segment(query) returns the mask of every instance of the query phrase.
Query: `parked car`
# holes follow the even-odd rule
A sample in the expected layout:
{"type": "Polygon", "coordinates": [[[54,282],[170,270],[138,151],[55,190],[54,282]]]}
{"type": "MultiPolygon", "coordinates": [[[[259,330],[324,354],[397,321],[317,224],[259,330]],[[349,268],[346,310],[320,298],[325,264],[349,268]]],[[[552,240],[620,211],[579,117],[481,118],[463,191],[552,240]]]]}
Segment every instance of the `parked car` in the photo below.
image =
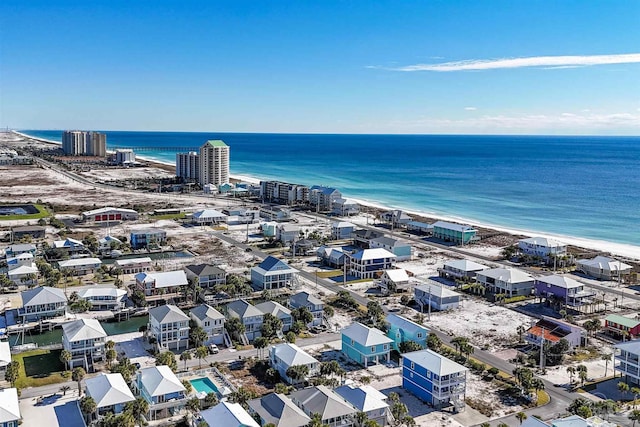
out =
{"type": "Polygon", "coordinates": [[[209,346],[209,350],[211,354],[217,354],[219,353],[219,349],[216,344],[212,344],[209,346]]]}

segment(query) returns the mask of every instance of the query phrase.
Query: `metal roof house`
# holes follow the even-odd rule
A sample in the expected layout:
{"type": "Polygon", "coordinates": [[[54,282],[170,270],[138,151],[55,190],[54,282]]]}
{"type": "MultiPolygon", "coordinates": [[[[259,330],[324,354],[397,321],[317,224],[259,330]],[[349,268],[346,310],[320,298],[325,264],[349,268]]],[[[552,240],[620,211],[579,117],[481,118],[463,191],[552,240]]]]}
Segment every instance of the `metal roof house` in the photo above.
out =
{"type": "Polygon", "coordinates": [[[370,364],[375,364],[385,362],[389,362],[391,346],[393,340],[386,336],[383,332],[376,328],[371,328],[360,323],[355,322],[341,330],[342,353],[350,359],[366,367],[370,364]]]}
{"type": "Polygon", "coordinates": [[[541,297],[549,299],[554,298],[565,303],[566,306],[579,307],[583,305],[591,303],[592,299],[595,295],[595,292],[586,289],[584,284],[570,278],[558,275],[547,276],[539,277],[535,280],[536,294],[541,297]]]}
{"type": "Polygon", "coordinates": [[[102,208],[86,211],[82,213],[82,221],[91,221],[96,223],[119,222],[125,220],[136,220],[139,218],[139,214],[135,210],[122,208],[108,207],[104,207],[102,208]]]}
{"type": "Polygon", "coordinates": [[[85,379],[86,395],[92,397],[96,403],[98,419],[109,413],[118,414],[123,413],[126,403],[136,400],[124,379],[120,373],[103,374],[94,377],[85,379]]]}
{"type": "Polygon", "coordinates": [[[312,420],[285,395],[276,393],[271,393],[261,398],[255,399],[248,402],[250,412],[260,417],[261,425],[272,424],[276,427],[306,427],[312,420]]]}
{"type": "Polygon", "coordinates": [[[224,327],[225,319],[224,315],[214,308],[206,304],[202,304],[190,309],[189,314],[190,318],[207,333],[207,339],[204,343],[205,345],[214,344],[224,344],[224,327]]]}
{"type": "Polygon", "coordinates": [[[521,270],[504,268],[494,268],[477,272],[476,280],[486,286],[490,292],[508,294],[509,297],[522,295],[527,296],[531,295],[533,290],[535,281],[533,277],[521,270]]]}
{"type": "Polygon", "coordinates": [[[204,289],[212,288],[217,285],[221,285],[225,284],[227,275],[226,271],[216,266],[209,264],[198,264],[196,265],[187,265],[184,269],[188,279],[193,280],[197,278],[198,280],[197,285],[204,289]]]}
{"type": "Polygon", "coordinates": [[[272,256],[269,256],[257,266],[251,268],[251,280],[254,287],[259,290],[265,290],[278,289],[294,285],[298,271],[279,259],[272,256]]]}
{"type": "Polygon", "coordinates": [[[417,323],[395,313],[390,313],[386,316],[386,320],[388,327],[387,336],[393,340],[392,348],[398,351],[401,343],[405,342],[412,341],[419,345],[424,349],[427,345],[427,338],[429,333],[429,329],[423,325],[417,323]]]}
{"type": "Polygon", "coordinates": [[[171,350],[178,350],[182,348],[187,348],[189,344],[189,318],[184,312],[174,305],[162,305],[149,310],[149,333],[156,338],[157,345],[160,351],[171,350]]]}
{"type": "Polygon", "coordinates": [[[440,240],[451,242],[457,245],[464,245],[480,239],[476,237],[477,230],[468,225],[464,225],[443,221],[438,221],[433,224],[433,237],[440,240]]]}
{"type": "Polygon", "coordinates": [[[166,272],[142,272],[135,275],[136,284],[136,288],[145,294],[145,298],[148,303],[166,302],[172,299],[179,299],[183,298],[182,289],[188,285],[188,281],[185,272],[181,270],[166,272]]]}
{"type": "Polygon", "coordinates": [[[250,416],[240,404],[236,403],[231,403],[227,401],[221,401],[219,404],[200,412],[200,414],[204,422],[206,422],[209,427],[216,427],[220,426],[229,427],[260,427],[258,423],[250,416]]]}
{"type": "Polygon", "coordinates": [[[387,402],[387,396],[369,385],[365,385],[357,387],[351,384],[338,387],[333,390],[335,392],[352,405],[360,412],[364,412],[369,420],[375,421],[378,425],[382,426],[387,425],[389,404],[387,402]]]}
{"type": "Polygon", "coordinates": [[[592,259],[581,259],[576,261],[577,269],[592,277],[603,280],[619,280],[623,276],[628,274],[632,271],[632,266],[610,258],[602,256],[598,256],[592,259]]]}
{"type": "Polygon", "coordinates": [[[149,421],[165,418],[172,416],[179,415],[185,407],[187,400],[185,387],[168,366],[163,365],[141,369],[138,371],[134,385],[135,393],[144,398],[149,404],[149,411],[145,416],[149,421]]]}
{"type": "Polygon", "coordinates": [[[281,377],[290,384],[296,384],[296,381],[287,375],[287,369],[290,367],[300,365],[304,365],[308,366],[309,370],[308,376],[313,376],[319,372],[320,362],[294,344],[286,343],[282,343],[271,347],[269,351],[269,359],[271,366],[279,372],[281,377]]]}
{"type": "Polygon", "coordinates": [[[462,295],[436,282],[428,281],[428,284],[419,285],[414,288],[414,299],[419,305],[422,312],[430,306],[433,309],[441,311],[458,308],[462,299],[462,295]]]}
{"type": "Polygon", "coordinates": [[[354,422],[353,417],[358,412],[357,409],[332,390],[322,385],[296,391],[290,394],[290,399],[306,414],[310,417],[314,414],[320,414],[323,424],[327,424],[331,426],[342,426],[347,427],[352,426],[354,422]]]}
{"type": "Polygon", "coordinates": [[[22,317],[23,321],[36,321],[65,314],[67,303],[67,299],[62,289],[43,286],[21,292],[21,295],[23,303],[23,307],[18,310],[19,315],[22,317]]]}
{"type": "Polygon", "coordinates": [[[228,303],[225,307],[227,319],[235,317],[239,318],[245,326],[245,334],[240,338],[243,340],[251,341],[261,336],[261,329],[264,317],[264,313],[254,306],[245,300],[241,299],[228,303]]]}
{"type": "Polygon", "coordinates": [[[77,258],[73,259],[58,261],[58,265],[61,270],[66,270],[70,271],[74,275],[84,275],[88,274],[93,273],[102,265],[102,261],[97,258],[77,258]]]}
{"type": "Polygon", "coordinates": [[[72,353],[72,358],[69,362],[70,369],[80,366],[89,372],[93,372],[93,366],[96,361],[104,360],[105,354],[105,344],[107,335],[99,321],[95,319],[83,319],[85,318],[62,324],[63,334],[63,348],[72,353]]]}
{"type": "Polygon", "coordinates": [[[465,281],[470,281],[476,277],[478,273],[490,268],[486,266],[466,259],[459,259],[455,260],[450,260],[445,262],[442,268],[438,268],[439,276],[446,279],[455,280],[457,279],[465,281]]]}
{"type": "Polygon", "coordinates": [[[291,328],[293,321],[291,310],[285,307],[279,303],[275,301],[265,301],[254,306],[261,311],[266,315],[267,313],[272,315],[282,321],[282,331],[287,332],[291,328]]]}
{"type": "Polygon", "coordinates": [[[619,343],[614,345],[614,352],[615,356],[614,361],[614,369],[624,375],[627,381],[640,386],[640,340],[635,340],[619,343]]]}
{"type": "Polygon", "coordinates": [[[294,309],[305,307],[311,312],[313,319],[307,326],[311,327],[319,325],[323,323],[324,313],[324,307],[325,305],[323,301],[307,292],[303,291],[291,296],[289,300],[289,305],[294,309]]]}
{"type": "Polygon", "coordinates": [[[93,310],[121,310],[124,306],[124,298],[127,294],[127,290],[108,287],[97,287],[95,288],[87,288],[83,289],[78,292],[78,297],[91,302],[93,310]]]}
{"type": "Polygon", "coordinates": [[[8,427],[18,427],[20,419],[22,418],[19,406],[18,393],[16,388],[7,388],[0,390],[0,425],[8,427]]]}
{"type": "Polygon", "coordinates": [[[376,248],[374,249],[364,249],[351,255],[347,255],[349,264],[349,273],[360,279],[372,279],[385,270],[393,269],[397,258],[396,255],[383,248],[376,248]]]}
{"type": "Polygon", "coordinates": [[[534,237],[530,238],[522,239],[518,241],[518,248],[522,253],[533,256],[538,256],[546,260],[547,260],[552,256],[557,256],[559,257],[567,255],[567,245],[553,239],[542,237],[534,237]]]}

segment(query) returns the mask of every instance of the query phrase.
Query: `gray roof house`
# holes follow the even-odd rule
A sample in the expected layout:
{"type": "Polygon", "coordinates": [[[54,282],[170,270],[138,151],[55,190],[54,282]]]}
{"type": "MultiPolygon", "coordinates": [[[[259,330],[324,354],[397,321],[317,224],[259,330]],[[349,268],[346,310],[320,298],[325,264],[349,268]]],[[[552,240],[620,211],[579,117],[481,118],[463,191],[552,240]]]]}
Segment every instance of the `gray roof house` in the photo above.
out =
{"type": "Polygon", "coordinates": [[[278,427],[305,427],[310,423],[310,418],[285,395],[276,393],[272,393],[260,398],[251,400],[248,403],[251,413],[256,414],[260,417],[260,424],[263,426],[270,423],[278,427]]]}
{"type": "Polygon", "coordinates": [[[198,280],[198,286],[204,289],[207,288],[211,288],[217,285],[221,285],[226,283],[226,278],[227,274],[226,271],[216,266],[209,264],[198,264],[196,265],[187,265],[184,270],[188,279],[193,281],[196,277],[198,280]]]}
{"type": "Polygon", "coordinates": [[[274,301],[267,301],[254,306],[259,310],[265,314],[269,313],[281,320],[283,325],[282,329],[285,333],[291,328],[293,321],[291,310],[285,307],[279,303],[274,301]]]}
{"type": "Polygon", "coordinates": [[[207,333],[207,341],[205,341],[204,345],[213,344],[224,344],[224,326],[225,318],[223,314],[222,314],[214,308],[206,304],[202,304],[191,309],[189,313],[190,318],[207,333]]]}
{"type": "Polygon", "coordinates": [[[307,292],[303,291],[293,295],[290,297],[289,302],[290,306],[294,309],[305,307],[310,311],[313,316],[313,320],[307,325],[310,327],[319,325],[323,323],[324,309],[325,305],[323,301],[307,292]]]}
{"type": "Polygon", "coordinates": [[[322,385],[312,387],[296,391],[291,393],[290,397],[293,403],[297,405],[302,411],[310,417],[314,414],[319,413],[322,419],[322,423],[334,426],[341,426],[348,427],[354,425],[353,417],[358,411],[355,407],[346,401],[332,390],[322,385]]]}
{"type": "Polygon", "coordinates": [[[189,318],[184,312],[174,305],[164,305],[153,308],[149,310],[149,333],[156,338],[157,344],[160,351],[166,350],[187,348],[189,343],[189,318]]]}
{"type": "Polygon", "coordinates": [[[63,331],[63,348],[71,352],[72,358],[69,363],[69,368],[74,368],[80,366],[91,373],[94,362],[104,360],[105,352],[105,344],[107,335],[99,321],[95,319],[86,319],[82,318],[62,325],[63,331]]]}
{"type": "Polygon", "coordinates": [[[429,281],[427,284],[419,285],[414,288],[414,298],[423,311],[430,305],[433,309],[442,311],[445,310],[458,308],[462,298],[460,294],[436,282],[429,281]]]}
{"type": "Polygon", "coordinates": [[[245,300],[241,299],[228,303],[225,307],[227,319],[234,317],[240,318],[240,319],[245,326],[245,333],[243,337],[239,337],[244,341],[251,341],[261,336],[261,329],[264,317],[264,313],[254,306],[245,300]]]}
{"type": "Polygon", "coordinates": [[[67,303],[67,299],[62,289],[43,286],[21,292],[21,295],[23,303],[23,307],[18,310],[19,315],[23,317],[23,321],[35,321],[42,319],[53,317],[64,314],[67,303]]]}
{"type": "Polygon", "coordinates": [[[295,384],[296,381],[287,376],[286,372],[289,367],[300,365],[307,365],[309,369],[309,376],[313,376],[319,372],[320,365],[319,361],[314,358],[294,344],[288,343],[283,343],[271,347],[269,351],[269,359],[271,366],[279,372],[282,378],[291,384],[295,384]]]}
{"type": "Polygon", "coordinates": [[[372,420],[383,426],[387,424],[388,414],[387,414],[389,406],[387,402],[387,396],[369,385],[365,385],[358,387],[352,385],[345,385],[335,388],[334,391],[352,405],[360,412],[364,412],[367,416],[369,420],[372,420]]]}

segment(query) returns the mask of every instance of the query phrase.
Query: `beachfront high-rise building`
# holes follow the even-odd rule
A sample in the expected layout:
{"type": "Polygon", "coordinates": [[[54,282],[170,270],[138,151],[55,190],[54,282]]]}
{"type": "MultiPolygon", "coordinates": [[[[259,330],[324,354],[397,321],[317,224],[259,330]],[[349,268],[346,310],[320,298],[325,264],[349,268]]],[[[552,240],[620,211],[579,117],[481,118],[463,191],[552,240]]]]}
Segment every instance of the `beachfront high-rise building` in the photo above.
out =
{"type": "Polygon", "coordinates": [[[86,155],[104,157],[106,156],[106,135],[101,133],[96,132],[80,131],[75,130],[73,131],[64,131],[62,137],[62,148],[65,154],[73,156],[86,155]]]}
{"type": "Polygon", "coordinates": [[[177,153],[176,158],[176,176],[180,177],[187,181],[192,180],[198,181],[200,179],[199,174],[200,167],[199,166],[199,156],[197,152],[189,152],[185,153],[177,153]]]}
{"type": "Polygon", "coordinates": [[[209,140],[200,148],[199,175],[199,183],[203,186],[208,184],[212,184],[218,186],[229,182],[229,146],[221,140],[209,140]]]}
{"type": "Polygon", "coordinates": [[[86,154],[91,156],[106,157],[106,135],[102,133],[93,131],[87,132],[86,145],[86,154]]]}

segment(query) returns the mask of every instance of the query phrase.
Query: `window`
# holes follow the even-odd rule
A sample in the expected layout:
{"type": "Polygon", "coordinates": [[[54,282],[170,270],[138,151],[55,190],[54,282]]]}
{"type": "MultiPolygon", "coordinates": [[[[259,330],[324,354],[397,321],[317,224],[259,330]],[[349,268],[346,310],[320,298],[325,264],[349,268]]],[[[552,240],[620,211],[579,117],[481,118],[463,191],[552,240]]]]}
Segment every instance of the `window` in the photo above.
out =
{"type": "Polygon", "coordinates": [[[351,344],[353,347],[354,343],[354,341],[352,338],[351,340],[351,344]]]}
{"type": "Polygon", "coordinates": [[[410,365],[410,367],[412,370],[415,369],[415,365],[414,362],[411,362],[410,365]]]}
{"type": "Polygon", "coordinates": [[[420,332],[416,334],[417,338],[422,338],[422,333],[420,332]]]}
{"type": "Polygon", "coordinates": [[[375,353],[376,349],[376,347],[374,346],[371,347],[371,352],[374,353],[375,353]]]}

